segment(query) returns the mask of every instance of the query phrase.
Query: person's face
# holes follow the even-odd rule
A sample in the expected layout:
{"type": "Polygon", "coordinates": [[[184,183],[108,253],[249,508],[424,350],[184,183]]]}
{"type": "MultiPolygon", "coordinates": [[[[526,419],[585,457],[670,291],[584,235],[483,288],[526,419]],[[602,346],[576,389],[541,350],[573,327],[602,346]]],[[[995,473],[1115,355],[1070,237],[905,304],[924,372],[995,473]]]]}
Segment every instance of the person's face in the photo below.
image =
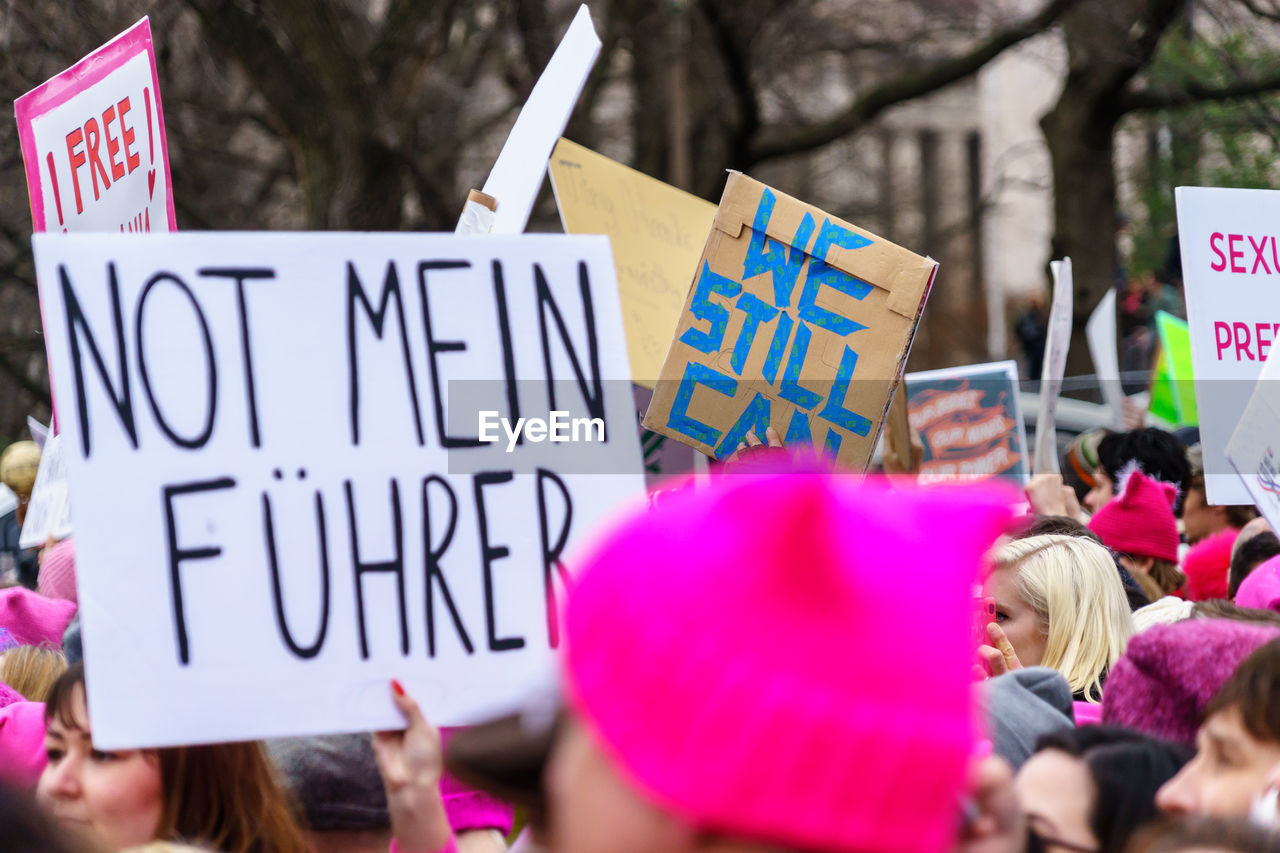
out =
{"type": "Polygon", "coordinates": [[[1095,513],[1104,505],[1111,500],[1114,495],[1114,488],[1110,477],[1103,468],[1099,467],[1094,470],[1093,475],[1096,485],[1084,496],[1084,504],[1090,513],[1095,513]]]}
{"type": "Polygon", "coordinates": [[[1239,709],[1229,708],[1212,715],[1202,726],[1197,736],[1197,753],[1189,763],[1157,792],[1156,804],[1163,811],[1175,814],[1190,814],[1229,818],[1247,816],[1252,799],[1265,791],[1271,772],[1280,761],[1280,743],[1258,741],[1245,730],[1239,709]]]}
{"type": "Polygon", "coordinates": [[[46,745],[49,761],[37,785],[37,802],[61,826],[74,834],[87,835],[90,840],[111,850],[118,850],[143,844],[155,839],[159,828],[162,807],[160,771],[156,754],[137,750],[107,752],[95,750],[92,745],[83,688],[77,688],[72,699],[75,725],[67,726],[55,718],[50,720],[46,736],[46,745]]]}
{"type": "Polygon", "coordinates": [[[1045,851],[1098,849],[1099,843],[1089,824],[1089,815],[1096,797],[1096,790],[1087,768],[1083,761],[1057,749],[1045,749],[1032,756],[1019,770],[1014,782],[1015,791],[1030,828],[1043,839],[1045,851]]]}
{"type": "Polygon", "coordinates": [[[1183,505],[1183,515],[1184,529],[1189,543],[1194,544],[1206,537],[1222,530],[1228,525],[1222,507],[1215,507],[1207,505],[1205,493],[1198,489],[1191,489],[1187,491],[1183,505]]]}
{"type": "Polygon", "coordinates": [[[996,605],[996,618],[1023,666],[1035,666],[1042,664],[1047,646],[1047,630],[1041,623],[1034,609],[1017,594],[1015,586],[1016,571],[1011,569],[998,569],[990,573],[984,585],[984,595],[994,598],[996,605]]]}
{"type": "Polygon", "coordinates": [[[691,846],[690,831],[643,799],[618,772],[583,724],[570,715],[558,736],[547,771],[546,784],[549,796],[552,848],[559,853],[595,853],[604,849],[616,853],[650,853],[655,850],[674,851],[686,850],[691,846]]]}

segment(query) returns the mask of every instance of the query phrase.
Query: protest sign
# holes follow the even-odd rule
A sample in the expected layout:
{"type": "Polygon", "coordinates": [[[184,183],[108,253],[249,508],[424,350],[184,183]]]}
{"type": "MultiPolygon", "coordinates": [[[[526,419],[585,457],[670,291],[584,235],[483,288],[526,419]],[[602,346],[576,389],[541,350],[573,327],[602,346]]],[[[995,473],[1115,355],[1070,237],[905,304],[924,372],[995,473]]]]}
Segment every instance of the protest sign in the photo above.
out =
{"type": "Polygon", "coordinates": [[[1063,381],[1072,327],[1073,295],[1073,276],[1071,258],[1050,263],[1054,282],[1052,306],[1048,326],[1039,395],[1039,404],[1036,424],[1034,452],[1034,473],[1060,473],[1056,429],[1056,408],[1063,381]]]}
{"type": "Polygon", "coordinates": [[[1198,425],[1198,410],[1196,401],[1188,323],[1164,311],[1157,311],[1155,315],[1157,334],[1157,358],[1152,373],[1148,411],[1174,427],[1198,425]]]}
{"type": "Polygon", "coordinates": [[[15,109],[35,231],[75,232],[80,231],[176,231],[164,122],[149,20],[145,18],[61,73],[17,99],[15,109]]]}
{"type": "Polygon", "coordinates": [[[635,383],[653,389],[687,296],[716,213],[715,205],[611,160],[566,139],[560,139],[550,160],[550,176],[566,233],[609,235],[616,267],[632,374],[635,383]]]}
{"type": "Polygon", "coordinates": [[[1265,363],[1250,399],[1228,442],[1227,456],[1253,503],[1257,506],[1273,529],[1280,530],[1280,453],[1280,385],[1280,360],[1265,363]]]}
{"type": "Polygon", "coordinates": [[[45,443],[50,432],[50,427],[44,425],[32,416],[27,416],[27,422],[28,430],[36,444],[43,450],[45,443]]]}
{"type": "Polygon", "coordinates": [[[1025,428],[1020,409],[1018,371],[1016,361],[992,363],[906,374],[907,405],[910,424],[920,435],[925,449],[924,462],[919,473],[919,481],[926,482],[1002,477],[1024,486],[1029,477],[1025,428]]]}
{"type": "Polygon", "coordinates": [[[401,679],[437,725],[465,725],[542,685],[560,637],[555,615],[574,544],[627,501],[643,499],[643,476],[611,256],[603,237],[209,233],[161,235],[39,235],[33,240],[54,386],[60,395],[77,541],[77,568],[96,747],[108,749],[402,727],[387,690],[390,677],[401,679]]]}
{"type": "Polygon", "coordinates": [[[583,4],[522,109],[483,188],[483,193],[498,202],[490,228],[492,234],[518,234],[524,231],[544,178],[552,149],[566,126],[582,89],[600,51],[601,43],[593,28],[588,7],[583,4]]]}
{"type": "Polygon", "coordinates": [[[1229,505],[1249,503],[1249,494],[1225,457],[1226,444],[1243,412],[1274,340],[1280,337],[1280,251],[1267,224],[1280,218],[1280,191],[1179,187],[1175,192],[1184,285],[1208,503],[1229,505]]]}
{"type": "Polygon", "coordinates": [[[762,438],[771,424],[787,443],[811,444],[859,471],[869,465],[895,384],[900,377],[937,264],[740,174],[731,173],[643,424],[720,460],[730,455],[750,430],[762,438]]]}
{"type": "Polygon", "coordinates": [[[24,549],[43,546],[49,538],[61,540],[71,535],[71,528],[63,438],[62,433],[48,436],[42,450],[39,466],[19,539],[19,546],[24,549]]]}
{"type": "Polygon", "coordinates": [[[1095,374],[1104,401],[1111,411],[1112,428],[1123,431],[1125,427],[1124,402],[1125,398],[1121,382],[1117,344],[1116,299],[1115,290],[1108,290],[1096,307],[1086,324],[1086,336],[1094,367],[1095,374]]]}

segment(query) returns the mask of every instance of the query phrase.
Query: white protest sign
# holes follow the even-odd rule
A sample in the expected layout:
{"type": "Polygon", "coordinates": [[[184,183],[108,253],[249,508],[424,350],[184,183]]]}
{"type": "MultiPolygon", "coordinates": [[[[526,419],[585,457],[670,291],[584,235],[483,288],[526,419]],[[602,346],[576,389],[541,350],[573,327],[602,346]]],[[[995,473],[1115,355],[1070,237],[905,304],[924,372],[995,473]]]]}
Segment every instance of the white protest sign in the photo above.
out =
{"type": "Polygon", "coordinates": [[[446,234],[37,235],[33,240],[53,379],[61,405],[77,540],[77,570],[96,747],[109,749],[394,728],[404,723],[390,701],[388,679],[400,678],[439,726],[471,723],[542,686],[552,670],[560,630],[554,618],[573,547],[628,501],[643,501],[643,472],[615,277],[607,238],[595,236],[458,237],[446,234]]]}
{"type": "Polygon", "coordinates": [[[16,494],[6,486],[0,483],[0,516],[3,516],[17,509],[18,502],[16,494]]]}
{"type": "Polygon", "coordinates": [[[552,150],[565,128],[582,89],[600,51],[601,43],[594,30],[586,4],[579,8],[570,27],[524,105],[482,191],[498,201],[490,232],[497,235],[523,233],[542,184],[552,150]]]}
{"type": "Polygon", "coordinates": [[[55,434],[47,438],[42,451],[39,466],[19,539],[19,546],[25,549],[43,546],[48,539],[64,539],[72,534],[66,473],[65,445],[62,434],[55,434]]]}
{"type": "Polygon", "coordinates": [[[1280,530],[1280,456],[1277,452],[1280,448],[1280,360],[1265,363],[1252,395],[1227,445],[1227,456],[1252,500],[1275,530],[1280,530]]]}
{"type": "Polygon", "coordinates": [[[176,227],[164,123],[149,20],[145,18],[66,70],[16,100],[15,111],[27,177],[34,231],[76,232],[81,231],[174,231],[176,227]]]}
{"type": "Polygon", "coordinates": [[[1176,189],[1178,226],[1196,397],[1203,454],[1207,497],[1209,504],[1249,504],[1249,492],[1230,466],[1225,448],[1245,408],[1273,343],[1280,337],[1280,256],[1272,223],[1280,219],[1280,191],[1181,187],[1176,189]]]}
{"type": "Polygon", "coordinates": [[[43,450],[45,443],[50,432],[50,428],[42,424],[34,417],[28,416],[27,421],[28,430],[36,444],[43,450]]]}
{"type": "Polygon", "coordinates": [[[1060,473],[1056,436],[1056,407],[1062,384],[1072,329],[1073,281],[1071,258],[1065,258],[1061,261],[1054,261],[1050,264],[1054,280],[1053,299],[1048,326],[1036,428],[1033,473],[1060,473]]]}
{"type": "Polygon", "coordinates": [[[1116,301],[1115,291],[1111,288],[1101,299],[1086,324],[1086,336],[1095,371],[1095,375],[1104,401],[1112,412],[1112,428],[1121,431],[1125,430],[1124,411],[1124,395],[1120,377],[1117,344],[1116,301]]]}

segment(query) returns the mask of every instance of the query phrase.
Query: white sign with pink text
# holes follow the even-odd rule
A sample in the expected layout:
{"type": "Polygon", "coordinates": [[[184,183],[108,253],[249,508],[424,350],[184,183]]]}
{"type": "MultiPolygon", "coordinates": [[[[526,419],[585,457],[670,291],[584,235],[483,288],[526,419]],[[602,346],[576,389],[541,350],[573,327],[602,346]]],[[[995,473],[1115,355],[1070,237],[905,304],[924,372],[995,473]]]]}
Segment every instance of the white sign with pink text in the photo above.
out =
{"type": "Polygon", "coordinates": [[[149,19],[144,19],[61,73],[17,99],[15,108],[32,209],[33,230],[37,232],[176,231],[176,225],[162,109],[149,19]]]}
{"type": "Polygon", "coordinates": [[[1276,246],[1280,220],[1280,191],[1240,189],[1183,187],[1176,188],[1178,228],[1208,500],[1210,504],[1252,504],[1250,494],[1226,456],[1227,444],[1243,414],[1268,355],[1280,336],[1280,247],[1276,246]]]}

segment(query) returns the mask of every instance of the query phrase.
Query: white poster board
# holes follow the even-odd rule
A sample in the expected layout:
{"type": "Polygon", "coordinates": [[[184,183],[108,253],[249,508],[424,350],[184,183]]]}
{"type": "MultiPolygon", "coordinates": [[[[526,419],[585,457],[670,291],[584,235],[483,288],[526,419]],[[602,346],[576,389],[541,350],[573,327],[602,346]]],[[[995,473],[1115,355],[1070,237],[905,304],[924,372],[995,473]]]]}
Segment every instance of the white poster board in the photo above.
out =
{"type": "Polygon", "coordinates": [[[1226,446],[1244,411],[1273,342],[1280,338],[1280,256],[1270,224],[1280,219],[1280,191],[1181,187],[1176,189],[1179,236],[1207,496],[1209,504],[1250,504],[1250,494],[1227,460],[1226,446]]]}
{"type": "Polygon", "coordinates": [[[1102,398],[1111,411],[1112,428],[1118,431],[1125,431],[1124,396],[1119,369],[1117,338],[1116,297],[1115,289],[1109,289],[1095,308],[1086,324],[1086,336],[1102,398]]]}
{"type": "Polygon", "coordinates": [[[482,191],[497,200],[490,233],[498,235],[523,233],[545,176],[549,158],[571,115],[580,93],[601,49],[601,43],[593,27],[588,7],[583,4],[522,109],[482,191]]]}
{"type": "Polygon", "coordinates": [[[65,444],[62,434],[47,436],[42,452],[36,478],[20,535],[19,544],[23,549],[43,546],[50,538],[60,540],[71,535],[70,512],[66,474],[65,444]]]}
{"type": "Polygon", "coordinates": [[[1265,363],[1252,395],[1227,445],[1227,456],[1252,500],[1274,529],[1280,530],[1280,360],[1265,363]]]}
{"type": "Polygon", "coordinates": [[[500,238],[421,234],[36,235],[33,242],[69,469],[95,746],[107,749],[394,728],[404,724],[389,698],[389,678],[401,679],[436,725],[460,725],[515,704],[551,674],[559,629],[553,615],[574,546],[624,504],[643,500],[643,476],[614,271],[606,237],[549,235],[500,238]],[[525,431],[514,452],[502,429],[482,442],[481,421],[499,417],[525,431]],[[572,432],[555,428],[554,411],[573,421],[572,432]]]}
{"type": "Polygon", "coordinates": [[[1052,307],[1049,319],[1042,371],[1033,460],[1033,474],[1060,473],[1056,431],[1056,408],[1061,389],[1072,331],[1073,291],[1073,278],[1071,258],[1050,263],[1054,282],[1052,307]]]}

